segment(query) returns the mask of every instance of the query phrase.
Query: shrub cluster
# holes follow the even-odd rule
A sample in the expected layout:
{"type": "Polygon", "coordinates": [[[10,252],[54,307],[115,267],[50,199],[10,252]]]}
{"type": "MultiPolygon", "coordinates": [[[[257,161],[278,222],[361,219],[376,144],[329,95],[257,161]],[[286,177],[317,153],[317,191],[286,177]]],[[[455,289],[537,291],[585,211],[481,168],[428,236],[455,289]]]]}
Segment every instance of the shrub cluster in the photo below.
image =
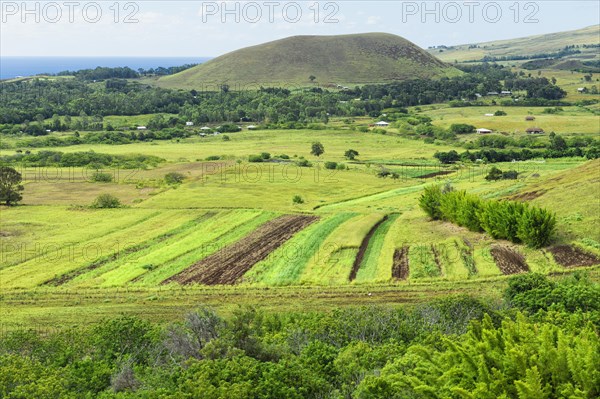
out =
{"type": "Polygon", "coordinates": [[[453,191],[443,192],[439,186],[431,186],[426,188],[419,200],[420,207],[434,220],[446,220],[467,228],[472,231],[484,231],[496,239],[505,239],[517,243],[523,243],[534,248],[539,248],[548,244],[554,235],[556,226],[556,218],[554,214],[547,210],[524,203],[509,201],[483,200],[476,196],[462,191],[453,191]]]}

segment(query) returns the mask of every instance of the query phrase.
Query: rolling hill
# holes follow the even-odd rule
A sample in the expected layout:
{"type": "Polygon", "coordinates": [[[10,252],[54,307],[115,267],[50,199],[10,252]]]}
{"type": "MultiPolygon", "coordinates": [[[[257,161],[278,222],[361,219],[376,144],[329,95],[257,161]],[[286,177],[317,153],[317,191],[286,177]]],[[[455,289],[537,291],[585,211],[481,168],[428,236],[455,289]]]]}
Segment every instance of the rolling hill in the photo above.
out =
{"type": "Polygon", "coordinates": [[[208,62],[174,75],[159,79],[159,85],[164,87],[195,88],[211,85],[230,84],[228,85],[284,86],[292,84],[305,86],[311,84],[310,75],[317,77],[314,82],[320,85],[340,84],[344,85],[387,82],[412,78],[432,78],[455,75],[461,72],[439,60],[414,44],[398,36],[384,33],[369,33],[337,36],[296,36],[242,49],[223,55],[208,62]]]}
{"type": "Polygon", "coordinates": [[[485,56],[492,57],[511,57],[526,56],[530,57],[536,55],[556,53],[562,50],[567,46],[581,46],[577,49],[581,53],[569,55],[569,58],[584,59],[598,59],[598,47],[592,47],[584,48],[583,45],[598,45],[600,41],[600,25],[594,25],[582,29],[504,40],[480,43],[475,43],[453,46],[432,48],[428,49],[429,53],[446,62],[461,62],[482,60],[485,56]]]}

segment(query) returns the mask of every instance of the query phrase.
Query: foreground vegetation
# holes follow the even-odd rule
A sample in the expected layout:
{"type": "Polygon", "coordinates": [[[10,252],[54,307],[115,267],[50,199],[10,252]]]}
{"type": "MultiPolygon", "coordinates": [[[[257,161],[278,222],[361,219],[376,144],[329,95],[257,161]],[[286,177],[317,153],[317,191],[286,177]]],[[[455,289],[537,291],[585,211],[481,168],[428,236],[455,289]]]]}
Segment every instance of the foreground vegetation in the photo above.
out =
{"type": "Polygon", "coordinates": [[[92,326],[50,331],[18,330],[5,334],[0,340],[0,393],[7,398],[82,398],[172,398],[191,397],[214,398],[407,398],[596,398],[600,392],[600,343],[598,336],[600,309],[592,298],[600,296],[600,286],[579,273],[566,279],[552,280],[538,274],[511,277],[501,301],[491,305],[468,296],[446,297],[405,310],[386,306],[352,307],[328,312],[266,313],[254,308],[239,307],[229,316],[223,317],[209,308],[200,308],[174,324],[158,325],[133,317],[110,318],[92,326]]]}

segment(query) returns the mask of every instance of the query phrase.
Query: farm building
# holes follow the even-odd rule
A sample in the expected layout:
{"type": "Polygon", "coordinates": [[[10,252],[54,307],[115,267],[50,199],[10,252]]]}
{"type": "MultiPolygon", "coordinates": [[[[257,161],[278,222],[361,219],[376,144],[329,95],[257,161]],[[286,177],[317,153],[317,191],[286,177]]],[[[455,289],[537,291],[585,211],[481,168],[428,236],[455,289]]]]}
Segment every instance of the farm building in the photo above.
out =
{"type": "Polygon", "coordinates": [[[512,95],[512,92],[510,91],[501,91],[500,95],[501,94],[503,96],[508,96],[512,95]]]}
{"type": "Polygon", "coordinates": [[[385,127],[389,126],[389,123],[384,121],[380,121],[374,124],[374,125],[378,127],[385,127]]]}
{"type": "Polygon", "coordinates": [[[525,131],[529,134],[540,134],[544,133],[544,130],[542,128],[536,127],[531,127],[533,128],[529,128],[525,131]]]}
{"type": "Polygon", "coordinates": [[[211,128],[206,126],[202,127],[199,129],[205,131],[207,130],[211,130],[211,128]]]}
{"type": "Polygon", "coordinates": [[[247,126],[248,131],[249,130],[253,130],[257,128],[258,127],[254,125],[251,125],[247,126]]]}
{"type": "Polygon", "coordinates": [[[487,96],[495,96],[499,95],[499,93],[495,91],[490,91],[492,92],[487,92],[487,96]]]}
{"type": "Polygon", "coordinates": [[[487,113],[485,114],[484,115],[484,116],[489,117],[491,117],[495,115],[492,113],[487,113]]]}
{"type": "Polygon", "coordinates": [[[147,130],[147,127],[145,126],[139,126],[138,125],[137,130],[147,130]]]}
{"type": "Polygon", "coordinates": [[[189,121],[187,121],[186,124],[186,126],[192,126],[195,124],[193,122],[189,121]]]}
{"type": "Polygon", "coordinates": [[[477,133],[482,134],[487,134],[492,133],[492,130],[483,128],[479,128],[475,131],[477,131],[477,133]]]}
{"type": "Polygon", "coordinates": [[[527,121],[531,121],[535,120],[535,117],[533,116],[526,116],[525,119],[527,121]]]}

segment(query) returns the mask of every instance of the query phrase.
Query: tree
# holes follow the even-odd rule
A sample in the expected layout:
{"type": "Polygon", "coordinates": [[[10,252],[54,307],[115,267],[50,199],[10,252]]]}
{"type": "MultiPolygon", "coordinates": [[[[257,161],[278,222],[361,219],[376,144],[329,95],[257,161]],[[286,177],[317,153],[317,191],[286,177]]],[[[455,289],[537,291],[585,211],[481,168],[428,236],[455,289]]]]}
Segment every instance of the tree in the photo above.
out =
{"type": "Polygon", "coordinates": [[[324,153],[324,146],[319,142],[314,142],[312,145],[311,154],[316,156],[319,157],[324,153]]]}
{"type": "Polygon", "coordinates": [[[354,160],[358,155],[359,157],[359,152],[355,150],[351,149],[348,149],[344,154],[345,157],[350,160],[354,160]]]}
{"type": "Polygon", "coordinates": [[[309,80],[312,82],[314,82],[316,78],[316,76],[312,75],[310,77],[309,75],[309,80]]]}
{"type": "Polygon", "coordinates": [[[24,187],[20,183],[22,182],[22,178],[21,174],[11,167],[2,166],[0,169],[0,201],[4,201],[8,207],[9,205],[15,204],[23,198],[19,191],[24,191],[24,187]]]}

